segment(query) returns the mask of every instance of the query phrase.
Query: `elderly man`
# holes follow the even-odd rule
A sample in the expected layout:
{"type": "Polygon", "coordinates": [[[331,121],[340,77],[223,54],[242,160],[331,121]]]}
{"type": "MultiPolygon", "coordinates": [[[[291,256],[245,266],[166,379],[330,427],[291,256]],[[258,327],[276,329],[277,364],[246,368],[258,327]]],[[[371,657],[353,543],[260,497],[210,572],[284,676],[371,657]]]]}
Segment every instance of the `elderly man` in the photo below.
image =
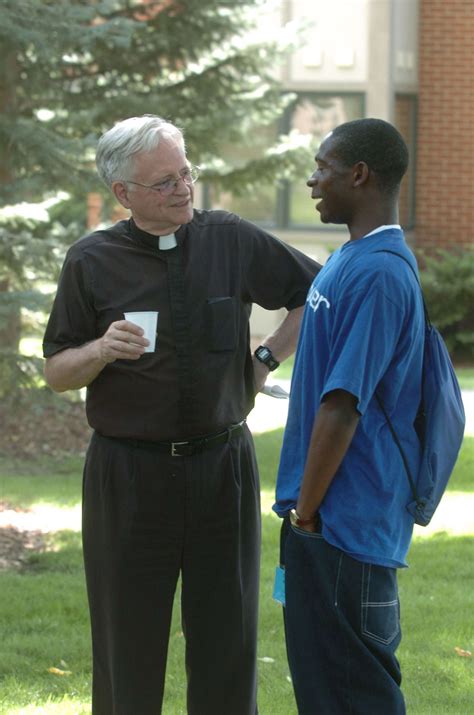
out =
{"type": "Polygon", "coordinates": [[[131,212],[131,217],[106,230],[99,230],[75,243],[67,255],[44,341],[46,380],[56,392],[87,386],[87,416],[93,432],[84,470],[83,542],[93,641],[93,712],[97,715],[152,715],[161,711],[173,598],[180,573],[182,580],[182,621],[185,634],[188,712],[197,715],[250,715],[256,713],[256,644],[260,529],[259,484],[253,444],[245,420],[268,373],[294,350],[305,296],[319,265],[251,224],[225,211],[193,211],[193,186],[198,173],[186,157],[183,135],[175,126],[153,115],[123,120],[100,138],[97,154],[98,171],[119,202],[131,212]],[[249,346],[249,317],[253,301],[268,309],[286,308],[290,312],[252,357],[249,346]],[[123,318],[127,311],[159,311],[156,351],[145,352],[148,342],[139,326],[123,318]]]}
{"type": "Polygon", "coordinates": [[[315,158],[316,170],[307,182],[323,223],[348,224],[350,239],[332,254],[308,294],[295,365],[288,421],[285,433],[277,485],[276,512],[284,517],[281,560],[286,566],[286,596],[285,619],[288,656],[300,715],[333,715],[402,715],[405,711],[399,664],[394,653],[401,639],[396,568],[404,567],[413,529],[413,518],[406,508],[412,498],[401,455],[376,396],[380,396],[403,443],[413,473],[418,473],[420,446],[414,424],[420,402],[424,327],[422,296],[414,274],[417,265],[398,224],[398,199],[400,183],[408,165],[408,150],[402,137],[392,125],[379,119],[362,119],[340,125],[324,140],[315,158]]]}

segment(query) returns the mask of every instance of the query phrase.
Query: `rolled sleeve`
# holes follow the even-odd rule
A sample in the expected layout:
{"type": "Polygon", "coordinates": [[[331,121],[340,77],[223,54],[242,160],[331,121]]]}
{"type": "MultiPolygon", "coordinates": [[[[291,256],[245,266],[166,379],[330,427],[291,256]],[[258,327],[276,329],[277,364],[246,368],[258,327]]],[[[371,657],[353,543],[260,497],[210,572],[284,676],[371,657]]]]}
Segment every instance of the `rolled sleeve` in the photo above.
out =
{"type": "Polygon", "coordinates": [[[91,291],[91,277],[88,268],[86,256],[70,251],[67,256],[61,274],[56,295],[48,322],[43,343],[43,354],[45,358],[49,357],[67,348],[80,346],[96,338],[96,320],[91,291]]]}

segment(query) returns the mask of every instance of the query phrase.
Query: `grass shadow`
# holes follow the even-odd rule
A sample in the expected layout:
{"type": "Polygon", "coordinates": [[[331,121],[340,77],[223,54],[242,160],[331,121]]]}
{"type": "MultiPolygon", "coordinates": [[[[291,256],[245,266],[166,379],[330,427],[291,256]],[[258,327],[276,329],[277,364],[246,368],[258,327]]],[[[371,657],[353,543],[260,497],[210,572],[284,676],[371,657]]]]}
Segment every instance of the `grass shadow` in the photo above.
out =
{"type": "Polygon", "coordinates": [[[32,462],[23,460],[17,461],[0,458],[0,500],[15,508],[29,509],[34,504],[50,504],[60,507],[73,507],[79,504],[81,500],[83,457],[69,457],[60,460],[44,457],[32,462]]]}

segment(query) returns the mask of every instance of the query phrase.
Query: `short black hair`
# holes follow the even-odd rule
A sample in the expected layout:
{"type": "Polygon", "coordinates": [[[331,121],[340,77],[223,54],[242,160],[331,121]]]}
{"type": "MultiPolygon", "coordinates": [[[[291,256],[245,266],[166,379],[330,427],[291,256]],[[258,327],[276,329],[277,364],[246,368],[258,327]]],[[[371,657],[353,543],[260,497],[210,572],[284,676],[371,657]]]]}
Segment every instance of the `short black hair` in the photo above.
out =
{"type": "Polygon", "coordinates": [[[380,119],[372,118],[365,118],[344,123],[335,128],[330,137],[335,140],[334,152],[348,168],[360,161],[364,161],[377,176],[380,189],[387,193],[392,194],[398,190],[401,181],[408,167],[409,159],[409,154],[407,146],[399,131],[390,123],[380,119]]]}

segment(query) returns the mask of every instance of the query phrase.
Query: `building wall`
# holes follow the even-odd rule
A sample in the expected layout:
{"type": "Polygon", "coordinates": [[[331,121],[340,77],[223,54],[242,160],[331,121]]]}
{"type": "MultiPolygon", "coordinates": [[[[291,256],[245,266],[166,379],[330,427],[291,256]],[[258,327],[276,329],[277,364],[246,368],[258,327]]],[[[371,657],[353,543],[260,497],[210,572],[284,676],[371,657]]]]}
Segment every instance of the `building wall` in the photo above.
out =
{"type": "Polygon", "coordinates": [[[416,208],[416,247],[429,249],[442,246],[473,245],[474,241],[474,8],[474,0],[420,0],[420,36],[416,208]]]}
{"type": "Polygon", "coordinates": [[[416,92],[418,81],[419,26],[419,0],[389,0],[391,4],[391,27],[390,34],[393,54],[392,62],[393,82],[398,93],[416,92]]]}
{"type": "Polygon", "coordinates": [[[368,31],[368,0],[333,0],[329,2],[310,2],[306,0],[295,0],[282,3],[287,14],[282,16],[287,20],[294,20],[304,28],[303,42],[299,48],[293,53],[289,62],[289,70],[288,83],[292,86],[304,86],[318,84],[318,89],[323,90],[328,88],[332,91],[359,83],[365,83],[367,77],[368,49],[367,35],[368,31]]]}

